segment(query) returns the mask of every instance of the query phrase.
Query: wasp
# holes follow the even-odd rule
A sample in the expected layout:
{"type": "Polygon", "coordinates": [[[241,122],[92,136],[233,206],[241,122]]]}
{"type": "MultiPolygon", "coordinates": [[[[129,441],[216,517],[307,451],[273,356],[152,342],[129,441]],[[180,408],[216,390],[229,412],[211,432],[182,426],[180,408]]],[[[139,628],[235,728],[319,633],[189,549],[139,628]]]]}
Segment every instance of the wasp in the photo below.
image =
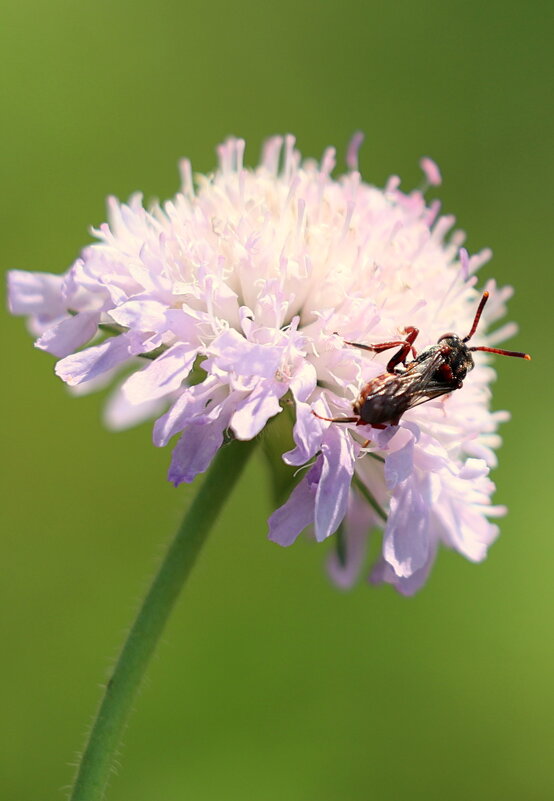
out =
{"type": "Polygon", "coordinates": [[[364,344],[345,341],[347,345],[375,353],[380,353],[393,348],[400,348],[389,361],[385,372],[367,382],[362,388],[353,406],[354,416],[335,418],[322,417],[314,412],[315,417],[335,423],[352,423],[384,429],[389,425],[397,425],[403,414],[414,407],[462,388],[465,377],[474,367],[472,352],[481,351],[531,360],[530,354],[482,346],[469,347],[467,343],[473,338],[490,292],[485,291],[478,306],[470,332],[463,338],[454,333],[446,333],[439,338],[436,344],[426,348],[418,355],[413,345],[420,331],[412,325],[404,329],[404,338],[379,344],[364,344]],[[408,361],[410,353],[414,358],[408,361]]]}

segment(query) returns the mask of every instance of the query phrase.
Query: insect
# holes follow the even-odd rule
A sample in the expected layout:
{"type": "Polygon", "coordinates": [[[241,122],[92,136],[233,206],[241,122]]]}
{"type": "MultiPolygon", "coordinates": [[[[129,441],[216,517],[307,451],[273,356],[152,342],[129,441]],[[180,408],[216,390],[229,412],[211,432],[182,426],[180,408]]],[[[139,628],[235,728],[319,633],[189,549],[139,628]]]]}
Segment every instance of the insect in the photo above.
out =
{"type": "Polygon", "coordinates": [[[403,414],[411,408],[461,388],[467,374],[474,366],[472,352],[482,351],[531,360],[529,354],[482,346],[469,347],[467,343],[471,340],[476,330],[485,305],[489,297],[489,292],[485,291],[480,301],[469,334],[462,338],[451,332],[441,336],[435,345],[427,347],[418,356],[413,344],[419,332],[417,328],[410,326],[406,328],[404,338],[379,344],[363,344],[345,341],[347,345],[376,353],[400,347],[388,362],[386,372],[372,379],[363,386],[353,406],[354,416],[337,418],[325,418],[314,412],[315,417],[337,423],[354,423],[383,429],[389,425],[397,425],[403,414]],[[410,361],[406,361],[411,353],[414,358],[410,361]]]}

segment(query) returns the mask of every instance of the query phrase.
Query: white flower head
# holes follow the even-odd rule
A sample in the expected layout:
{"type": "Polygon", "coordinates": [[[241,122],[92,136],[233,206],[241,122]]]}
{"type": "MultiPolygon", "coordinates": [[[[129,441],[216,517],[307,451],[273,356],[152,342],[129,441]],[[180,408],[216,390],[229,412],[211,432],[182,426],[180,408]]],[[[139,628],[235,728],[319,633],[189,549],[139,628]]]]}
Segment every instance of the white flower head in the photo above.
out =
{"type": "MultiPolygon", "coordinates": [[[[359,391],[371,381],[393,380],[413,367],[415,346],[425,353],[446,332],[467,333],[479,302],[475,272],[490,256],[488,250],[468,258],[460,231],[448,236],[455,219],[440,215],[437,201],[428,206],[421,191],[401,192],[398,178],[391,178],[383,191],[363,182],[357,168],[358,135],[347,154],[348,174],[332,179],[335,151],[328,148],[321,162],[302,161],[291,136],[271,138],[265,145],[260,165],[255,170],[243,168],[244,140],[231,139],[218,148],[219,166],[214,175],[192,177],[189,161],[182,162],[182,191],[163,205],[145,211],[140,195],[123,204],[109,200],[109,222],[94,231],[96,238],[64,276],[13,271],[9,275],[11,312],[30,316],[37,347],[59,358],[55,371],[70,387],[95,388],[123,375],[105,410],[107,423],[117,429],[155,415],[154,444],[163,446],[176,436],[168,478],[177,485],[206,470],[229,434],[242,441],[254,438],[288,404],[294,405],[294,449],[282,455],[288,466],[308,466],[286,502],[269,518],[270,539],[287,546],[309,525],[320,542],[339,530],[340,546],[328,565],[337,584],[351,585],[362,567],[368,531],[384,526],[382,555],[371,574],[372,581],[393,583],[402,593],[411,594],[426,580],[440,541],[475,561],[483,560],[498,528],[489,520],[505,512],[490,501],[494,486],[488,476],[499,440],[496,430],[505,413],[490,413],[489,385],[495,374],[481,353],[461,391],[445,392],[376,427],[359,419],[359,391]],[[410,325],[420,331],[401,361],[386,368],[398,348],[369,352],[346,343],[402,343],[410,325]],[[355,417],[345,426],[321,418],[355,417]]],[[[487,336],[486,327],[502,316],[511,291],[489,284],[490,298],[475,338],[487,347],[513,333],[513,325],[487,336]]],[[[428,158],[421,162],[429,186],[441,183],[439,168],[428,158]]]]}

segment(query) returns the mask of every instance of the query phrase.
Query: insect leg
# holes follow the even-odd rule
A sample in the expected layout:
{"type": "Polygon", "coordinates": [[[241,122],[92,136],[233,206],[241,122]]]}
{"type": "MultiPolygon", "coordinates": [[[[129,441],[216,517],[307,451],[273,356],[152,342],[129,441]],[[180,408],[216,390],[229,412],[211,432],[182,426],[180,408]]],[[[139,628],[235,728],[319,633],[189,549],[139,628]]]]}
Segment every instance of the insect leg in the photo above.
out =
{"type": "Polygon", "coordinates": [[[370,351],[376,353],[380,353],[389,349],[401,346],[403,347],[408,346],[408,351],[410,348],[407,340],[398,340],[377,344],[363,344],[344,340],[344,344],[345,344],[364,350],[370,351]]]}
{"type": "Polygon", "coordinates": [[[444,382],[452,387],[452,389],[460,388],[463,386],[463,382],[455,378],[453,371],[450,365],[446,363],[439,365],[438,372],[444,382]]]}
{"type": "Polygon", "coordinates": [[[410,350],[415,359],[416,353],[413,343],[418,335],[419,330],[411,325],[405,329],[406,337],[405,341],[400,349],[389,361],[387,365],[387,371],[390,373],[394,372],[394,368],[400,363],[405,364],[410,350]]]}
{"type": "MultiPolygon", "coordinates": [[[[405,328],[404,332],[406,336],[406,341],[410,343],[413,347],[413,344],[419,333],[419,329],[413,326],[409,326],[405,328]]],[[[417,355],[415,350],[416,349],[412,347],[412,352],[415,358],[416,354],[417,355]]]]}
{"type": "Polygon", "coordinates": [[[454,377],[452,369],[446,362],[440,365],[438,372],[441,374],[441,378],[447,383],[451,383],[453,381],[454,377]]]}
{"type": "Polygon", "coordinates": [[[322,416],[313,410],[312,409],[312,414],[318,419],[330,422],[337,423],[354,423],[358,424],[360,419],[358,416],[334,418],[330,418],[322,416]]]}

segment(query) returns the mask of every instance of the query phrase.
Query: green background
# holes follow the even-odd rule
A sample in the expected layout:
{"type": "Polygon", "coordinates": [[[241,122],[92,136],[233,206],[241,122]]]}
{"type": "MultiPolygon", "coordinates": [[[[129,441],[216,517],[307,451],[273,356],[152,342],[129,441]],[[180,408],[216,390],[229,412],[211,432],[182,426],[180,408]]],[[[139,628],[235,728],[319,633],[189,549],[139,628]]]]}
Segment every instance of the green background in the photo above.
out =
{"type": "MultiPolygon", "coordinates": [[[[496,472],[497,501],[511,507],[488,561],[476,567],[444,551],[428,584],[413,600],[363,584],[346,595],[329,586],[323,571],[325,548],[304,542],[284,551],[265,538],[271,496],[261,460],[254,462],[211,537],[171,622],[132,717],[110,801],[365,801],[554,798],[553,586],[552,451],[552,65],[551,2],[354,2],[169,2],[7,2],[0,13],[1,267],[62,272],[89,240],[88,226],[104,220],[104,196],[142,190],[147,198],[171,196],[178,188],[177,160],[189,155],[196,171],[213,168],[215,144],[231,133],[247,138],[247,162],[255,163],[266,135],[292,131],[304,155],[318,156],[331,143],[343,154],[353,130],[367,132],[360,163],[366,180],[380,185],[394,172],[410,187],[420,182],[419,157],[427,153],[440,164],[445,181],[438,194],[467,233],[470,252],[490,245],[496,255],[481,274],[517,288],[509,313],[522,327],[510,345],[533,353],[532,363],[498,359],[494,406],[512,410],[496,472]]],[[[21,320],[2,317],[3,393],[0,587],[1,797],[11,801],[62,800],[107,672],[157,561],[195,489],[170,487],[165,478],[170,451],[152,448],[149,424],[115,436],[100,424],[101,395],[72,399],[52,373],[52,358],[35,350],[21,320]]]]}

